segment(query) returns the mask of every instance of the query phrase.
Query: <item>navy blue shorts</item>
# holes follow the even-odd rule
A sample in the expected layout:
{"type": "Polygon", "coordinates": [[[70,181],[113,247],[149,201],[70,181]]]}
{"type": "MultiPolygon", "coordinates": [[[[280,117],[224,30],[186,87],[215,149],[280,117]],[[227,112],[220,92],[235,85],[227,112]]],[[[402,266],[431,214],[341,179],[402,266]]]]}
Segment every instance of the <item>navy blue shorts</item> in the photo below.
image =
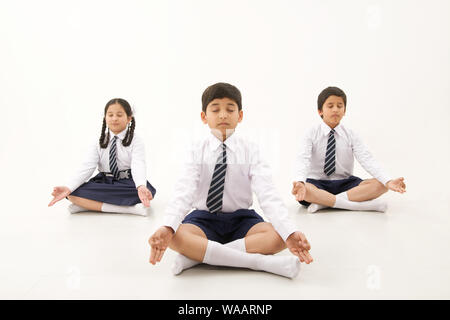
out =
{"type": "MultiPolygon", "coordinates": [[[[353,188],[359,185],[363,180],[358,177],[354,176],[350,176],[349,178],[337,180],[325,180],[307,179],[306,182],[312,184],[318,188],[326,191],[335,195],[344,192],[353,188]]],[[[309,206],[310,204],[309,202],[303,200],[298,202],[305,206],[309,206]]]]}
{"type": "Polygon", "coordinates": [[[254,210],[240,209],[232,213],[224,213],[214,214],[204,210],[195,210],[188,214],[182,222],[184,224],[192,224],[198,226],[205,234],[208,240],[215,241],[224,244],[239,239],[244,238],[248,231],[256,224],[264,221],[262,217],[257,214],[254,210]]]}
{"type": "MultiPolygon", "coordinates": [[[[141,202],[134,182],[132,178],[123,179],[117,180],[110,176],[108,176],[103,173],[100,173],[95,176],[72,192],[71,195],[92,200],[116,205],[129,206],[135,205],[141,202]]],[[[154,197],[156,192],[155,188],[147,181],[147,187],[154,197]]]]}

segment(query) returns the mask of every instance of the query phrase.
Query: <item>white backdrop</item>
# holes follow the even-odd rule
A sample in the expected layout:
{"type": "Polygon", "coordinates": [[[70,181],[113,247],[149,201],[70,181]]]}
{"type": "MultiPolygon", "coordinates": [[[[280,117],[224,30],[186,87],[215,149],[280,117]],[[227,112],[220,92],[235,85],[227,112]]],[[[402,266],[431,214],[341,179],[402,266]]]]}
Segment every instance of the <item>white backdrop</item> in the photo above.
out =
{"type": "MultiPolygon", "coordinates": [[[[326,85],[340,86],[348,95],[348,109],[345,122],[359,132],[376,157],[393,176],[406,176],[410,192],[427,184],[444,186],[435,180],[447,180],[448,172],[440,168],[449,156],[450,29],[448,1],[407,1],[86,1],[0,1],[0,100],[3,122],[1,145],[1,164],[10,183],[1,187],[9,198],[22,198],[24,189],[28,197],[38,194],[39,203],[45,203],[51,185],[62,183],[78,164],[87,140],[99,135],[103,106],[112,97],[126,98],[136,109],[137,130],[146,140],[150,179],[163,195],[174,180],[172,165],[176,161],[180,134],[188,136],[203,128],[199,116],[201,94],[208,85],[220,81],[234,83],[242,92],[245,119],[239,129],[267,141],[276,182],[285,193],[290,187],[291,167],[299,134],[312,123],[320,120],[316,112],[317,95],[326,85]]],[[[449,192],[440,188],[438,194],[449,192]]]]}
{"type": "MultiPolygon", "coordinates": [[[[274,179],[280,193],[291,208],[297,207],[290,194],[292,176],[291,171],[299,138],[307,127],[321,120],[317,114],[316,99],[321,90],[330,85],[341,87],[348,97],[346,124],[358,132],[377,159],[392,176],[405,176],[408,192],[401,196],[390,193],[386,196],[399,202],[394,208],[420,202],[425,216],[433,216],[435,225],[449,222],[448,161],[449,157],[450,77],[450,2],[446,0],[398,0],[394,1],[358,0],[336,1],[329,0],[225,1],[198,0],[130,1],[14,1],[0,0],[0,97],[2,136],[0,140],[2,205],[0,213],[4,218],[19,217],[24,223],[8,224],[8,219],[2,221],[1,241],[12,256],[21,255],[24,251],[7,246],[13,228],[24,228],[20,236],[26,239],[27,233],[50,221],[67,203],[58,203],[56,208],[47,209],[52,187],[63,183],[80,163],[87,143],[100,135],[103,107],[110,98],[120,97],[129,101],[135,110],[138,132],[146,141],[149,180],[157,188],[155,216],[162,215],[164,206],[170,198],[179,162],[179,153],[185,141],[206,129],[200,120],[201,94],[207,86],[220,81],[232,83],[242,91],[244,119],[237,129],[260,141],[272,166],[274,179]],[[429,203],[441,203],[432,210],[427,210],[429,203]],[[31,226],[25,227],[27,221],[33,221],[31,226]]],[[[364,178],[369,177],[358,165],[354,173],[364,178]]],[[[14,261],[4,268],[16,270],[14,261]]]]}
{"type": "MultiPolygon", "coordinates": [[[[146,140],[149,180],[157,187],[161,201],[168,200],[175,179],[178,154],[185,138],[205,129],[200,120],[201,94],[208,85],[221,81],[234,83],[243,93],[244,120],[239,129],[263,142],[280,192],[288,198],[292,178],[291,169],[299,136],[309,125],[320,120],[316,111],[317,94],[328,85],[340,86],[348,95],[346,124],[358,131],[375,156],[392,176],[406,176],[409,196],[428,198],[432,196],[448,204],[448,192],[445,183],[450,175],[442,167],[449,159],[450,26],[448,1],[220,1],[0,1],[0,99],[3,137],[0,141],[2,175],[8,182],[1,185],[8,208],[14,208],[17,201],[36,206],[46,205],[52,185],[62,184],[78,165],[88,142],[99,135],[104,104],[112,97],[126,98],[135,107],[138,133],[146,140]]],[[[368,177],[358,166],[355,173],[368,177]]]]}

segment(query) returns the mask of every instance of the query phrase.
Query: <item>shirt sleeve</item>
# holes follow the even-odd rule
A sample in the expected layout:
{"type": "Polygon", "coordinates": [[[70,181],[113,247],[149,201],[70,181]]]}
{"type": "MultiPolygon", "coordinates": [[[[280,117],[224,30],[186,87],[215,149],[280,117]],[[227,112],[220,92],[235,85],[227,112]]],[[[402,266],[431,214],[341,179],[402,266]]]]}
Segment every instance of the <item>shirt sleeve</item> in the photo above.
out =
{"type": "Polygon", "coordinates": [[[310,170],[312,150],[312,133],[311,135],[312,128],[305,133],[300,142],[295,160],[294,169],[294,181],[299,181],[306,182],[307,176],[310,170]]]}
{"type": "Polygon", "coordinates": [[[142,185],[147,186],[146,170],[145,151],[145,146],[143,140],[136,136],[135,136],[133,140],[132,150],[131,155],[131,164],[130,164],[133,180],[135,183],[136,188],[142,185]]]}
{"type": "MultiPolygon", "coordinates": [[[[187,153],[185,160],[180,173],[180,177],[178,178],[174,188],[174,193],[166,208],[163,220],[163,225],[171,227],[176,232],[183,219],[192,209],[198,187],[200,176],[200,162],[196,161],[195,152],[192,148],[187,153]]],[[[197,158],[199,155],[197,152],[197,158]]]]}
{"type": "Polygon", "coordinates": [[[256,194],[259,204],[264,214],[272,224],[275,230],[277,231],[284,241],[294,232],[299,230],[296,226],[289,218],[287,209],[279,196],[272,180],[272,178],[269,165],[261,158],[259,150],[256,148],[251,152],[250,175],[252,191],[256,194]]]}
{"type": "Polygon", "coordinates": [[[98,141],[94,142],[88,148],[86,155],[81,165],[72,178],[68,181],[67,186],[72,192],[78,188],[82,184],[90,178],[97,167],[100,159],[98,141]]]}
{"type": "Polygon", "coordinates": [[[359,137],[355,132],[351,131],[352,144],[352,148],[354,155],[357,160],[365,170],[384,185],[388,182],[391,178],[381,167],[377,162],[370,152],[359,137]]]}

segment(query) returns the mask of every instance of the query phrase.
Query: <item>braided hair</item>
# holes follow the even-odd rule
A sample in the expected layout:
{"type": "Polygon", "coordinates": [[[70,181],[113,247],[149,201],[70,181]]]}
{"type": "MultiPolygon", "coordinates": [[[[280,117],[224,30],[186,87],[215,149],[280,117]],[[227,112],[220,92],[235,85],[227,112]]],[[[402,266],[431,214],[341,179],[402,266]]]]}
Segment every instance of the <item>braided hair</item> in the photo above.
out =
{"type": "Polygon", "coordinates": [[[109,130],[107,130],[106,129],[107,127],[105,118],[103,118],[103,122],[101,134],[99,141],[101,149],[102,148],[106,148],[108,144],[110,138],[110,134],[109,130]],[[105,132],[107,131],[107,134],[106,136],[105,132]]]}
{"type": "Polygon", "coordinates": [[[130,125],[129,123],[126,134],[122,142],[123,146],[129,146],[131,143],[134,136],[135,124],[136,122],[134,117],[132,111],[130,104],[125,100],[120,98],[116,98],[109,101],[106,105],[104,111],[104,115],[101,133],[100,137],[99,142],[101,148],[107,148],[110,138],[110,133],[108,129],[107,131],[107,126],[105,117],[108,110],[109,106],[114,104],[118,104],[123,107],[124,110],[128,117],[131,117],[130,125]]]}

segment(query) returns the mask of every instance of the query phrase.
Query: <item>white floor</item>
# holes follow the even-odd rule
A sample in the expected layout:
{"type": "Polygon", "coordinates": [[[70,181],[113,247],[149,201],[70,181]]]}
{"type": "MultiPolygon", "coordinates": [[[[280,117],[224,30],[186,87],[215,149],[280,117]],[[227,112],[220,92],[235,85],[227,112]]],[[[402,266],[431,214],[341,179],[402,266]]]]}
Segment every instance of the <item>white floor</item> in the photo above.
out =
{"type": "MultiPolygon", "coordinates": [[[[86,213],[70,215],[66,210],[67,203],[59,203],[53,208],[42,207],[31,210],[9,210],[9,214],[2,214],[4,221],[0,226],[1,235],[0,299],[450,299],[450,262],[449,247],[450,241],[448,199],[441,203],[414,199],[409,194],[401,195],[390,193],[384,196],[391,205],[386,213],[325,210],[317,214],[309,214],[288,197],[286,202],[293,217],[312,244],[312,254],[316,261],[310,265],[303,265],[299,276],[293,280],[271,274],[243,269],[219,268],[203,265],[188,270],[177,276],[171,275],[170,267],[176,253],[168,250],[161,264],[153,266],[148,263],[149,251],[147,240],[160,221],[164,206],[164,199],[155,200],[148,217],[129,215],[86,213]]],[[[282,254],[290,254],[286,249],[282,254]]]]}

